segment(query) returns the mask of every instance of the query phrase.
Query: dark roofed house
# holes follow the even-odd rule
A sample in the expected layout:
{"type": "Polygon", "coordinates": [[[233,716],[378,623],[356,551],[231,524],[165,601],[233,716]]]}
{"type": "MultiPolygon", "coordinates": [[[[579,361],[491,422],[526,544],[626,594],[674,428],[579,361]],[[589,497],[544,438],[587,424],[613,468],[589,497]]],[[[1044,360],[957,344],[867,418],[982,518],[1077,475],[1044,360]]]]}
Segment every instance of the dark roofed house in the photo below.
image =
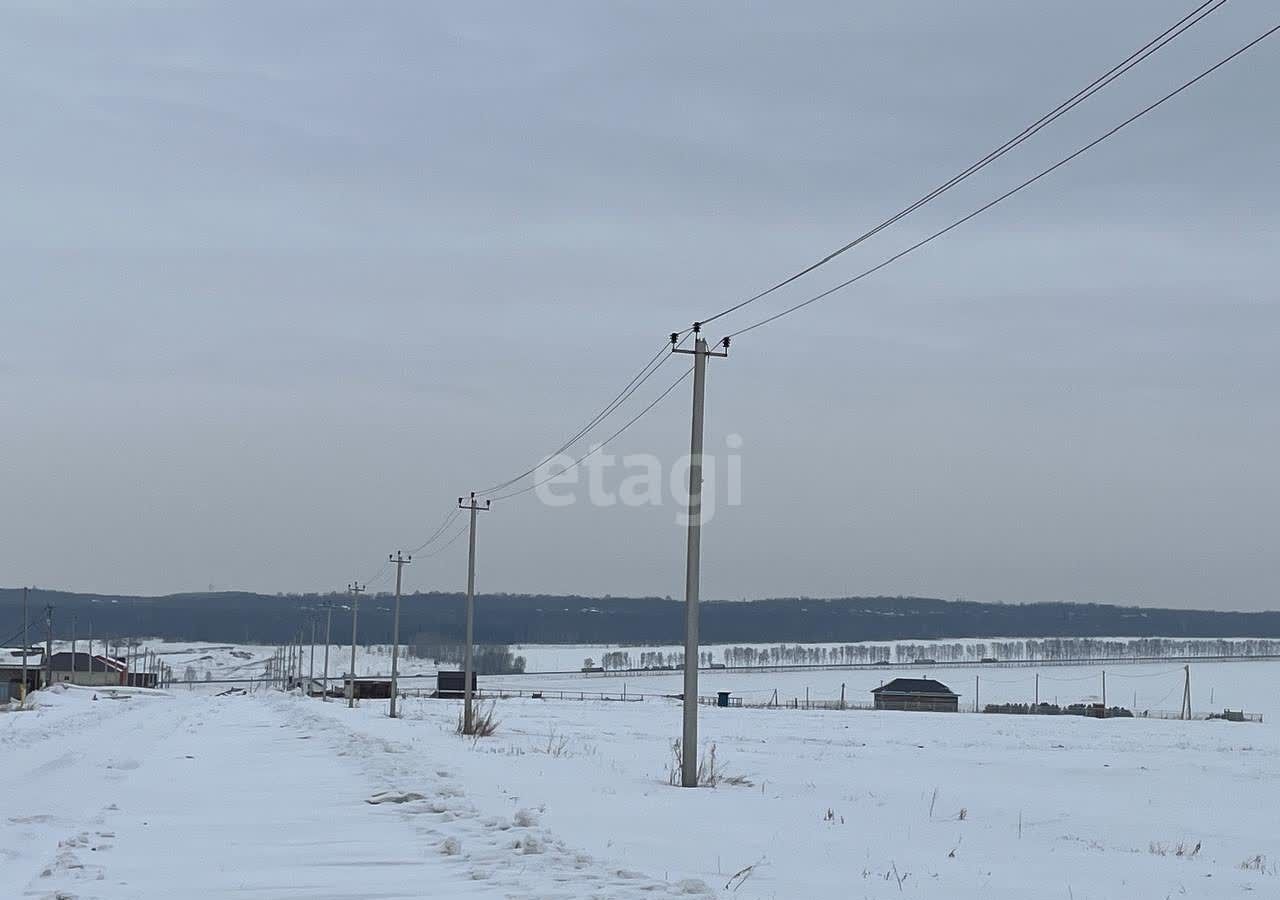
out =
{"type": "Polygon", "coordinates": [[[127,667],[124,661],[108,656],[78,652],[58,652],[49,657],[53,683],[64,682],[87,686],[113,686],[125,684],[127,679],[127,667]]]}
{"type": "Polygon", "coordinates": [[[904,710],[950,712],[958,711],[958,695],[945,685],[933,679],[898,678],[873,690],[874,706],[876,710],[904,710]]]}

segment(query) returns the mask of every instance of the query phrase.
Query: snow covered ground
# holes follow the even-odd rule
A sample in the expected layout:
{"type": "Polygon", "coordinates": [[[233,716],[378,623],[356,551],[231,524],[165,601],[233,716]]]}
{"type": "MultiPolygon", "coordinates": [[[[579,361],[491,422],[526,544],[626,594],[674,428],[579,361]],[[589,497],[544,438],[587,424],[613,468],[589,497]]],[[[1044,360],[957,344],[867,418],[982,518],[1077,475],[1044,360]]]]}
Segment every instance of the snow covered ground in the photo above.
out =
{"type": "MultiPolygon", "coordinates": [[[[704,753],[713,743],[721,770],[744,781],[691,791],[668,786],[672,739],[679,732],[679,704],[661,698],[638,703],[517,700],[499,701],[497,734],[476,741],[455,736],[458,702],[409,699],[402,720],[386,719],[386,702],[366,702],[357,708],[268,691],[219,698],[207,691],[135,692],[117,700],[84,688],[38,693],[36,711],[0,713],[0,897],[154,898],[189,897],[648,897],[687,894],[741,898],[843,896],[877,898],[1211,898],[1280,896],[1280,731],[1272,714],[1263,724],[827,711],[703,708],[700,719],[704,753]]],[[[1264,703],[1280,663],[1243,663],[1194,666],[1192,678],[1264,703]]]]}
{"type": "MultiPolygon", "coordinates": [[[[942,665],[927,668],[891,666],[871,669],[740,672],[701,671],[698,692],[706,697],[725,689],[748,703],[768,703],[776,695],[779,703],[840,700],[842,684],[847,702],[869,704],[872,689],[897,676],[937,678],[961,695],[960,706],[971,710],[976,689],[980,704],[1034,701],[1038,674],[1040,701],[1066,704],[1099,700],[1102,692],[1102,665],[1042,666],[1031,668],[957,668],[942,665]]],[[[1267,720],[1280,722],[1280,661],[1191,663],[1193,712],[1222,711],[1226,708],[1262,715],[1267,720]]],[[[1144,710],[1177,712],[1185,683],[1182,664],[1120,664],[1106,667],[1108,705],[1144,710]]],[[[682,675],[675,671],[650,674],[571,676],[482,676],[481,687],[618,694],[625,688],[628,695],[679,694],[682,690],[682,675]]]]}

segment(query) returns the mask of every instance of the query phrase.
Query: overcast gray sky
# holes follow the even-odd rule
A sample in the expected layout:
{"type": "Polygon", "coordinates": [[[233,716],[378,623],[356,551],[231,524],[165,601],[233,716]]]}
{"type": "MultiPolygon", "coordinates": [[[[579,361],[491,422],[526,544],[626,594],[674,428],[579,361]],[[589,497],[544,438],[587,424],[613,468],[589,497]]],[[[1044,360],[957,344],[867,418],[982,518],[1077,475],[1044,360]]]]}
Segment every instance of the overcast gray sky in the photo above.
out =
{"type": "MultiPolygon", "coordinates": [[[[387,552],[425,540],[460,494],[535,464],[612,397],[673,330],[761,289],[875,224],[1027,125],[1187,12],[1194,2],[669,4],[41,3],[0,11],[0,285],[0,584],[151,594],[193,589],[328,590],[374,574],[387,552]]],[[[1069,600],[1253,609],[1277,607],[1280,310],[1274,274],[1280,234],[1279,36],[990,214],[804,312],[742,337],[708,375],[707,449],[741,436],[742,505],[718,508],[703,537],[703,597],[906,593],[996,601],[1069,600]]],[[[480,520],[479,589],[682,596],[685,538],[669,488],[660,507],[545,507],[532,493],[501,503],[480,520]]],[[[738,327],[847,278],[1039,170],[1274,24],[1274,3],[1234,0],[1148,63],[937,203],[725,324],[738,327]]],[[[607,449],[674,461],[688,449],[688,383],[607,449]]],[[[407,588],[457,590],[465,584],[465,539],[405,570],[407,588]]],[[[619,426],[679,372],[666,365],[615,419],[619,426]]]]}

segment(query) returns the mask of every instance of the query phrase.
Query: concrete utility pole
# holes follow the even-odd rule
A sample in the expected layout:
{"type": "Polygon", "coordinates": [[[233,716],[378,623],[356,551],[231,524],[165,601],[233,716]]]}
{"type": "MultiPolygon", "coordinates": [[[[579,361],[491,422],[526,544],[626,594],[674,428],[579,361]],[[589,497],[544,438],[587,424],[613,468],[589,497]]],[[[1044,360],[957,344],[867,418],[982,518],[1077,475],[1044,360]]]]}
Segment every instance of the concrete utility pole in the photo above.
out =
{"type": "Polygon", "coordinates": [[[46,644],[44,666],[46,672],[45,679],[45,687],[52,685],[52,645],[53,611],[54,608],[52,604],[47,604],[45,608],[46,624],[46,644]]]}
{"type": "Polygon", "coordinates": [[[490,509],[491,501],[486,500],[484,506],[479,506],[474,490],[465,503],[463,498],[458,499],[459,508],[470,510],[469,558],[466,603],[466,616],[464,658],[464,721],[463,734],[470,735],[474,734],[473,699],[472,681],[473,677],[473,646],[475,567],[477,512],[490,509]]]}
{"type": "Polygon", "coordinates": [[[1035,675],[1035,704],[1038,708],[1039,702],[1039,680],[1040,676],[1038,672],[1035,675]]]}
{"type": "Polygon", "coordinates": [[[404,565],[411,563],[411,555],[407,555],[400,551],[396,551],[395,555],[389,555],[389,561],[396,565],[396,571],[395,604],[393,618],[393,634],[391,672],[391,693],[389,711],[389,717],[393,718],[397,717],[398,669],[399,628],[401,597],[402,570],[404,565]]]}
{"type": "Polygon", "coordinates": [[[1102,693],[1101,697],[1102,701],[1102,718],[1107,718],[1106,683],[1106,674],[1105,670],[1102,670],[1101,677],[1101,689],[1102,693]]]}
{"type": "Polygon", "coordinates": [[[71,618],[71,681],[75,684],[76,664],[76,651],[77,647],[76,638],[76,630],[77,618],[73,615],[71,618]]]}
{"type": "Polygon", "coordinates": [[[348,707],[353,709],[356,689],[356,654],[358,611],[358,595],[366,589],[367,585],[362,586],[357,581],[348,585],[348,590],[352,597],[352,628],[351,651],[351,670],[350,675],[351,683],[348,701],[348,707]]]}
{"type": "Polygon", "coordinates": [[[311,619],[311,641],[309,661],[309,672],[307,690],[308,697],[312,689],[312,683],[314,679],[315,646],[316,630],[316,620],[314,616],[311,619]]]}
{"type": "Polygon", "coordinates": [[[328,693],[329,687],[329,652],[331,639],[332,602],[326,602],[326,621],[324,655],[323,670],[323,701],[328,703],[329,699],[328,693]]]}
{"type": "Polygon", "coordinates": [[[27,664],[29,641],[28,592],[28,588],[23,586],[23,625],[22,669],[22,682],[20,692],[20,702],[25,702],[28,682],[28,668],[27,664]]]}
{"type": "Polygon", "coordinates": [[[682,787],[697,787],[697,772],[698,654],[700,554],[703,438],[706,360],[711,356],[724,357],[728,354],[729,338],[722,339],[723,350],[711,351],[700,333],[701,323],[694,323],[693,330],[695,336],[694,349],[688,350],[678,348],[679,334],[671,334],[672,352],[694,355],[694,367],[689,485],[686,585],[684,675],[682,747],[682,787]]]}

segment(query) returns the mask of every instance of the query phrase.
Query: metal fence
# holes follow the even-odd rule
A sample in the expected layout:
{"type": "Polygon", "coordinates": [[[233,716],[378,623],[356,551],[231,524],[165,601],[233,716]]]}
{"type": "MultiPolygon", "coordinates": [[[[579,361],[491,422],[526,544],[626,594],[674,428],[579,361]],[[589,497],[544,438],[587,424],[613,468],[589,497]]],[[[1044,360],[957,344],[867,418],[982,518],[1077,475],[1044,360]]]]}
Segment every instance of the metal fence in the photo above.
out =
{"type": "MultiPolygon", "coordinates": [[[[606,692],[524,688],[515,689],[503,688],[477,688],[473,693],[473,697],[480,699],[497,699],[522,698],[548,700],[583,701],[636,702],[658,699],[667,695],[629,693],[624,691],[620,692],[606,692]]],[[[402,688],[399,692],[400,696],[415,697],[435,697],[438,691],[433,687],[421,688],[402,688]]],[[[462,692],[458,692],[450,698],[460,697],[462,692]]]]}

